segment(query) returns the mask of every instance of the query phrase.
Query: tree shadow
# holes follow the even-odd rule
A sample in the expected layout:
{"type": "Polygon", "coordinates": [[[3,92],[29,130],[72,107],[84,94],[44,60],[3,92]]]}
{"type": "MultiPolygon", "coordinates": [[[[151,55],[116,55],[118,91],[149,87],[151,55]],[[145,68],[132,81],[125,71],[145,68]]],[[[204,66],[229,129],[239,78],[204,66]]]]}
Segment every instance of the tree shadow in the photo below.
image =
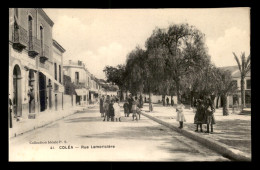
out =
{"type": "Polygon", "coordinates": [[[153,126],[147,126],[129,127],[121,127],[115,131],[110,132],[106,132],[97,134],[89,135],[81,135],[78,137],[85,138],[100,138],[104,139],[113,138],[127,140],[133,139],[134,140],[138,139],[145,140],[157,141],[160,140],[167,140],[168,137],[169,139],[169,134],[162,132],[165,130],[161,125],[153,126]]]}

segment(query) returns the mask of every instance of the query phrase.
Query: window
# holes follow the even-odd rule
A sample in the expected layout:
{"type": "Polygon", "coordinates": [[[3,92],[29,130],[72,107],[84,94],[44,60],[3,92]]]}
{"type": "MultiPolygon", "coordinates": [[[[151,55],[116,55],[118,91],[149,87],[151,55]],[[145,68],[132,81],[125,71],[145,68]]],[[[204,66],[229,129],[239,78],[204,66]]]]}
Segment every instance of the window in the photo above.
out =
{"type": "Polygon", "coordinates": [[[61,66],[59,64],[59,81],[61,84],[61,66]]]}
{"type": "Polygon", "coordinates": [[[54,68],[55,74],[54,72],[55,76],[55,80],[57,80],[57,65],[58,64],[54,63],[54,68]]]}
{"type": "Polygon", "coordinates": [[[32,37],[33,34],[32,29],[32,17],[30,16],[28,16],[28,25],[29,39],[29,49],[33,48],[32,47],[32,40],[33,42],[32,37]]]}
{"type": "Polygon", "coordinates": [[[75,83],[78,84],[79,82],[79,72],[75,72],[75,83]]]}
{"type": "Polygon", "coordinates": [[[44,27],[40,26],[40,37],[41,47],[42,52],[43,50],[43,28],[44,27]]]}
{"type": "Polygon", "coordinates": [[[237,80],[233,80],[232,82],[235,86],[237,88],[238,87],[237,82],[237,80]]]}
{"type": "Polygon", "coordinates": [[[246,89],[251,89],[251,79],[247,79],[249,80],[246,80],[246,89]]]}

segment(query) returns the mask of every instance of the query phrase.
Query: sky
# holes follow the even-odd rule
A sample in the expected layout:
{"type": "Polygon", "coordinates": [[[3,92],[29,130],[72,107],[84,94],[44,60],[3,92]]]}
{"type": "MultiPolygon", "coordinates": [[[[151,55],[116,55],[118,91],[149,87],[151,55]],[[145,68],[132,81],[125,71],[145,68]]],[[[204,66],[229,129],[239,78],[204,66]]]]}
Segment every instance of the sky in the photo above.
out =
{"type": "Polygon", "coordinates": [[[73,60],[79,60],[83,61],[90,72],[98,78],[106,79],[103,70],[106,65],[113,66],[126,63],[127,54],[133,50],[138,45],[145,50],[145,42],[156,27],[165,28],[172,24],[187,23],[194,26],[204,33],[206,38],[205,44],[208,48],[208,52],[211,57],[211,60],[217,67],[237,65],[232,52],[235,52],[239,57],[243,51],[248,56],[250,52],[250,8],[231,8],[191,9],[173,9],[175,8],[167,9],[96,9],[56,8],[45,8],[43,9],[54,23],[53,30],[53,38],[66,49],[64,56],[64,61],[73,60]]]}

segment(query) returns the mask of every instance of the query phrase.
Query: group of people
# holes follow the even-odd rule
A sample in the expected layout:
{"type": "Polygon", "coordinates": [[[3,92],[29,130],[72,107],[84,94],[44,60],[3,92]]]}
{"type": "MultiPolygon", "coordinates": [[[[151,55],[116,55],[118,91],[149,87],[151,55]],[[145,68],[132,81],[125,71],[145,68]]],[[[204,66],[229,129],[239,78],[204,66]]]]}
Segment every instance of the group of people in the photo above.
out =
{"type": "Polygon", "coordinates": [[[202,128],[202,124],[207,124],[207,129],[206,133],[210,133],[209,130],[209,124],[211,127],[211,133],[213,133],[213,124],[217,123],[215,122],[215,118],[214,115],[215,109],[213,103],[209,97],[204,100],[200,99],[199,98],[196,102],[196,113],[194,119],[194,124],[198,125],[197,126],[195,131],[198,132],[198,128],[200,125],[200,131],[203,132],[202,128]]]}
{"type": "MultiPolygon", "coordinates": [[[[196,111],[194,119],[194,124],[197,124],[195,132],[198,132],[200,126],[200,131],[203,132],[202,125],[203,124],[207,124],[207,129],[206,133],[214,133],[213,132],[213,124],[216,124],[214,115],[215,109],[213,103],[209,97],[207,97],[203,100],[204,99],[196,99],[196,105],[195,103],[196,109],[196,111]],[[209,130],[209,126],[211,126],[211,132],[209,130]]],[[[185,106],[184,106],[179,100],[176,108],[177,116],[176,120],[178,121],[180,125],[179,128],[183,129],[183,122],[186,122],[185,116],[183,111],[185,106]]]]}
{"type": "Polygon", "coordinates": [[[174,105],[174,101],[172,97],[171,99],[171,103],[168,96],[166,99],[166,103],[168,107],[169,105],[173,106],[174,105]],[[169,102],[170,102],[170,103],[169,104],[169,102]]]}
{"type": "MultiPolygon", "coordinates": [[[[104,117],[103,121],[109,121],[109,120],[113,121],[117,121],[121,122],[120,104],[120,100],[116,97],[115,96],[111,97],[109,95],[105,97],[103,95],[100,99],[99,105],[100,103],[100,109],[101,117],[104,117]]],[[[140,101],[139,103],[137,97],[134,97],[133,99],[132,95],[129,95],[129,96],[125,102],[124,103],[123,107],[124,109],[124,113],[125,117],[129,117],[129,114],[132,113],[133,121],[135,120],[138,121],[138,116],[140,121],[141,106],[140,101]]]]}

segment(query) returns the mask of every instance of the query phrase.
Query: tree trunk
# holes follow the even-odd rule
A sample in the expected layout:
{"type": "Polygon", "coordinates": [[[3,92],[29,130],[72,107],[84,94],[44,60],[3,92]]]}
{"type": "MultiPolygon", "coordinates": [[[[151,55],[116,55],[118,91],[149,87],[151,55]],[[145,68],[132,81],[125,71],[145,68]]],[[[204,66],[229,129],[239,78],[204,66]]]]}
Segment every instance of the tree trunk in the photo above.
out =
{"type": "Polygon", "coordinates": [[[193,105],[193,94],[191,90],[190,91],[190,106],[192,109],[193,105]]]}
{"type": "Polygon", "coordinates": [[[220,96],[218,95],[216,104],[216,108],[219,108],[219,102],[220,96]]]}
{"type": "Polygon", "coordinates": [[[171,106],[173,106],[173,95],[171,95],[171,106]]]}
{"type": "Polygon", "coordinates": [[[225,93],[222,97],[223,101],[223,116],[225,116],[229,115],[227,103],[227,96],[225,93]]]}
{"type": "Polygon", "coordinates": [[[179,81],[175,81],[176,83],[176,89],[177,99],[177,103],[181,101],[180,89],[179,91],[180,88],[180,84],[179,81]]]}
{"type": "Polygon", "coordinates": [[[241,101],[242,111],[244,107],[245,109],[245,90],[244,86],[245,84],[244,77],[241,77],[241,101]]]}
{"type": "Polygon", "coordinates": [[[163,94],[162,97],[162,101],[164,107],[165,105],[165,95],[163,94]]]}
{"type": "Polygon", "coordinates": [[[152,99],[151,96],[152,98],[151,92],[149,87],[149,111],[152,112],[153,110],[152,99]]]}

